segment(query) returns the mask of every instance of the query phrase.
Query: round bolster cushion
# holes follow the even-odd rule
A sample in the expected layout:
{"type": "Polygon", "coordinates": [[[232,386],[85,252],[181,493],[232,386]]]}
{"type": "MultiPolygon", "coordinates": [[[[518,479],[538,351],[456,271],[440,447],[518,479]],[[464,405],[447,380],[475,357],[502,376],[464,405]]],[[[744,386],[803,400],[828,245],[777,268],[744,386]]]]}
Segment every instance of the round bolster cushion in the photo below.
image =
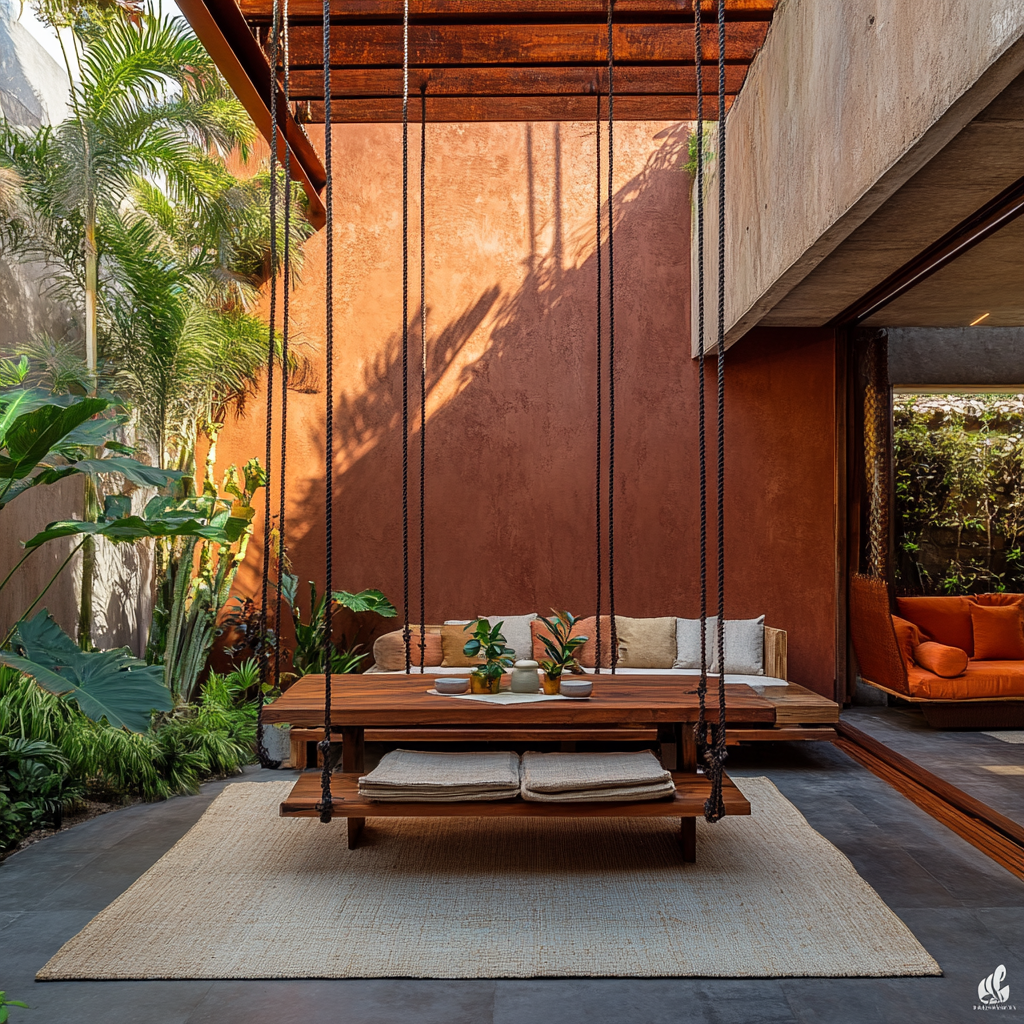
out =
{"type": "Polygon", "coordinates": [[[945,678],[952,678],[963,674],[968,664],[968,655],[963,649],[928,641],[914,647],[914,660],[922,667],[936,675],[945,678]]]}

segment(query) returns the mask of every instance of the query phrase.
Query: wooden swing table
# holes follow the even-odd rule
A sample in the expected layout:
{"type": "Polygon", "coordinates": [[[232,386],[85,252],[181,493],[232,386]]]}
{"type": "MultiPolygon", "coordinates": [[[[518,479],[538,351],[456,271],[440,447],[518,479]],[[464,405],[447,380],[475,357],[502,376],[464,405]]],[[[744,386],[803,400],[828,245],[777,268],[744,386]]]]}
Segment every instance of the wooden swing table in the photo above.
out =
{"type": "MultiPolygon", "coordinates": [[[[428,694],[429,679],[420,675],[356,674],[332,676],[331,730],[342,743],[342,771],[332,775],[332,816],[348,819],[348,846],[355,848],[367,817],[488,816],[617,817],[651,816],[680,818],[684,861],[696,860],[696,821],[711,790],[709,780],[699,774],[692,728],[700,712],[694,677],[587,675],[595,690],[589,699],[544,701],[506,705],[428,694]],[[454,803],[388,803],[368,801],[358,795],[358,779],[364,772],[364,733],[425,741],[431,729],[464,729],[470,741],[476,729],[485,729],[490,736],[504,735],[509,743],[542,742],[556,729],[596,727],[619,730],[624,741],[643,730],[648,737],[654,729],[663,764],[672,771],[677,793],[673,799],[641,802],[545,803],[521,800],[454,803]]],[[[325,682],[323,674],[303,677],[264,710],[264,722],[312,728],[323,725],[325,682]]],[[[776,707],[746,686],[730,685],[726,691],[726,719],[729,726],[772,726],[776,707]]],[[[321,772],[303,773],[279,811],[283,817],[318,817],[321,798],[321,772]]],[[[723,778],[723,794],[727,815],[750,815],[750,805],[728,777],[723,778]]],[[[708,719],[717,718],[717,678],[709,679],[708,719]]]]}

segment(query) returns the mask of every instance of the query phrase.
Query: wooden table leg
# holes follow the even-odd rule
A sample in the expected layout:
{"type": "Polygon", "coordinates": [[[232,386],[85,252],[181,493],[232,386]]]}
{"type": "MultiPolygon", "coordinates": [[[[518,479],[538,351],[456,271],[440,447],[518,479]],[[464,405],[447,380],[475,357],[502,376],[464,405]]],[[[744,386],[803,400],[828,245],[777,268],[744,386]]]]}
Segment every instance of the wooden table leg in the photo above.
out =
{"type": "MultiPolygon", "coordinates": [[[[364,741],[364,730],[360,727],[343,727],[341,731],[342,737],[342,770],[347,773],[356,772],[361,772],[365,770],[364,759],[365,752],[364,741]]],[[[365,818],[347,818],[348,840],[348,849],[355,849],[357,845],[365,823],[365,818]]]]}
{"type": "Polygon", "coordinates": [[[678,771],[679,750],[678,729],[676,725],[670,723],[659,726],[658,731],[658,740],[661,762],[663,767],[670,771],[678,771]]]}
{"type": "Polygon", "coordinates": [[[683,722],[680,727],[681,764],[679,770],[686,772],[697,772],[697,761],[696,738],[694,734],[693,723],[683,722]]]}
{"type": "Polygon", "coordinates": [[[689,863],[696,863],[696,817],[685,817],[681,819],[681,842],[684,862],[689,863]]]}

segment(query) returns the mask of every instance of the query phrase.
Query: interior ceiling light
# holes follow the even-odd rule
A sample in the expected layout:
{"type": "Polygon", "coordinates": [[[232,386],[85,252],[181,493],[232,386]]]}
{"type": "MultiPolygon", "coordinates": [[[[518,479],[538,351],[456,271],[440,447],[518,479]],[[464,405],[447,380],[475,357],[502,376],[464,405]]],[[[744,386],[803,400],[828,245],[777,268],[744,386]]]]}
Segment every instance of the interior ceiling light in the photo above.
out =
{"type": "Polygon", "coordinates": [[[975,320],[971,322],[970,326],[974,326],[979,324],[988,317],[990,316],[990,312],[986,312],[980,316],[975,320]]]}

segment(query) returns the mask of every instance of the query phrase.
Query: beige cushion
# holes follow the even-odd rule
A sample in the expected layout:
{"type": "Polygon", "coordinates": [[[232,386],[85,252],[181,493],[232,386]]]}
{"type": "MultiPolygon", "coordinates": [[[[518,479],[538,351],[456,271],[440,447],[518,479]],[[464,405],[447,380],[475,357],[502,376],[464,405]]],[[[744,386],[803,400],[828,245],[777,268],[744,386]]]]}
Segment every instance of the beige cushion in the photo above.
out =
{"type": "Polygon", "coordinates": [[[531,613],[524,615],[485,615],[480,617],[486,619],[492,628],[500,622],[503,622],[502,633],[506,640],[506,645],[514,650],[516,659],[530,659],[533,655],[533,648],[531,624],[537,617],[536,613],[531,613]]]}
{"type": "MultiPolygon", "coordinates": [[[[405,659],[402,629],[382,635],[374,642],[373,651],[374,663],[379,671],[405,671],[405,659]]],[[[441,627],[428,625],[426,635],[425,666],[440,666],[442,661],[441,627]]],[[[410,652],[412,664],[418,666],[420,662],[420,641],[419,624],[411,625],[410,652]]]]}
{"type": "Polygon", "coordinates": [[[482,655],[474,658],[467,657],[463,652],[464,645],[473,637],[473,629],[468,630],[462,625],[447,625],[441,626],[442,660],[440,664],[444,667],[473,666],[485,663],[482,655]]]}
{"type": "Polygon", "coordinates": [[[616,624],[618,647],[618,664],[625,668],[672,668],[676,655],[676,617],[634,618],[616,616],[616,624]]]}

